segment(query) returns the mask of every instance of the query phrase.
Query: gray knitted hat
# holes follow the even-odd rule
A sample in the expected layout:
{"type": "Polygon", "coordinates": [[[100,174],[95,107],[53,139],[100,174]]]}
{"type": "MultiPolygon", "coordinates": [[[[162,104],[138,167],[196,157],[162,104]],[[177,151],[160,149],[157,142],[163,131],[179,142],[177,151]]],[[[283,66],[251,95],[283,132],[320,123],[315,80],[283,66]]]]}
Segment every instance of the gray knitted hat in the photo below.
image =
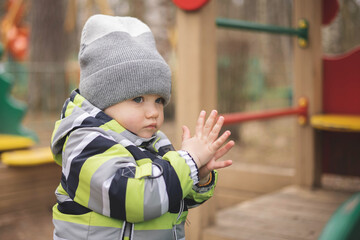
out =
{"type": "Polygon", "coordinates": [[[148,94],[156,94],[162,96],[167,104],[170,98],[171,86],[171,73],[169,67],[161,56],[157,51],[154,38],[148,26],[136,18],[99,15],[94,15],[88,19],[83,29],[81,39],[79,55],[80,69],[80,83],[79,87],[80,93],[84,97],[97,107],[103,110],[108,107],[128,99],[148,94]]]}

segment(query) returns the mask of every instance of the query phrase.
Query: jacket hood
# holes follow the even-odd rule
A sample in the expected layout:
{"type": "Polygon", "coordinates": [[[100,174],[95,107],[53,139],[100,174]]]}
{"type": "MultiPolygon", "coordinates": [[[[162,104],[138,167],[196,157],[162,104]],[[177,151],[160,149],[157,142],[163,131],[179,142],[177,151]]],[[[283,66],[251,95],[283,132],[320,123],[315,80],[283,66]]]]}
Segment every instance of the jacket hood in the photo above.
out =
{"type": "Polygon", "coordinates": [[[152,138],[142,138],[125,129],[115,120],[93,105],[79,93],[79,90],[74,90],[65,102],[62,110],[60,119],[55,124],[54,130],[51,139],[51,148],[55,161],[61,166],[61,157],[63,148],[67,138],[73,131],[84,128],[94,128],[94,131],[103,131],[117,142],[119,142],[125,138],[137,146],[149,145],[152,142],[160,137],[164,140],[168,140],[166,136],[159,130],[152,138]]]}

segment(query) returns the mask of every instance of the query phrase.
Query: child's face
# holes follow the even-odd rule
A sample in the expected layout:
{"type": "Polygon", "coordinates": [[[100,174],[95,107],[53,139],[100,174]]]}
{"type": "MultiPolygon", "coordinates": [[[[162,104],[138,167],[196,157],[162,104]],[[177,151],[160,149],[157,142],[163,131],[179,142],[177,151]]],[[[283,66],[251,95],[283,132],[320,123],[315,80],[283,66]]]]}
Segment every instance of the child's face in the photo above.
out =
{"type": "Polygon", "coordinates": [[[105,113],[114,119],[125,128],[130,131],[143,138],[150,138],[155,133],[159,130],[163,123],[164,119],[163,109],[164,107],[164,102],[163,98],[157,95],[143,95],[145,96],[140,96],[133,99],[129,99],[109,107],[104,110],[105,113]]]}

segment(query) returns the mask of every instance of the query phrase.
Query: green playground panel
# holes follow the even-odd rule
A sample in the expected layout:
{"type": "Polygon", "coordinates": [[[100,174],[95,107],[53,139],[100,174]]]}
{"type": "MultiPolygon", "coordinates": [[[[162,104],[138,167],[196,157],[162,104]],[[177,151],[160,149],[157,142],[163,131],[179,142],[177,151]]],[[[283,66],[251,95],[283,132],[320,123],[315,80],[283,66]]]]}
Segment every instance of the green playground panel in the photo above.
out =
{"type": "Polygon", "coordinates": [[[328,222],[322,232],[320,236],[319,240],[360,240],[360,192],[352,196],[347,200],[337,209],[328,222]]]}
{"type": "MultiPolygon", "coordinates": [[[[21,136],[29,137],[35,140],[37,139],[36,135],[31,131],[25,128],[21,124],[22,120],[26,112],[26,106],[24,103],[20,102],[13,98],[10,94],[13,81],[12,76],[5,71],[4,63],[0,63],[0,134],[20,135],[21,136]]],[[[0,58],[3,53],[2,47],[0,45],[0,58]]]]}

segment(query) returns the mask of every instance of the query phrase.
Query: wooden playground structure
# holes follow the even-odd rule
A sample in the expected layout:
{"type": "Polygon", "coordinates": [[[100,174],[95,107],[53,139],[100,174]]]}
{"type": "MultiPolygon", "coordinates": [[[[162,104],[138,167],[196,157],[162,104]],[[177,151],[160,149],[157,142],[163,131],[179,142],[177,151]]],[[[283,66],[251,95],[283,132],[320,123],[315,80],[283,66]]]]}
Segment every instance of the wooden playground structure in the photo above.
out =
{"type": "MultiPolygon", "coordinates": [[[[229,208],[216,214],[217,207],[235,197],[220,191],[214,201],[190,213],[190,225],[187,236],[193,239],[317,239],[330,216],[343,200],[351,196],[352,193],[341,193],[327,190],[320,185],[323,173],[329,173],[360,176],[351,169],[359,169],[357,161],[360,155],[355,143],[359,142],[360,120],[360,98],[355,89],[359,89],[359,71],[356,66],[360,61],[358,49],[349,55],[333,59],[322,55],[321,28],[323,23],[329,23],[337,14],[337,1],[294,0],[293,15],[294,23],[301,23],[305,19],[308,25],[307,40],[300,37],[294,39],[294,99],[300,101],[299,107],[277,111],[272,111],[259,114],[253,113],[225,114],[225,121],[231,123],[245,121],[261,117],[267,118],[282,115],[299,114],[300,124],[296,126],[295,160],[296,164],[294,173],[267,170],[237,169],[232,168],[221,170],[218,187],[234,193],[238,190],[248,190],[259,193],[272,193],[229,208]],[[342,164],[342,158],[346,155],[349,161],[347,170],[341,170],[337,167],[342,164]],[[337,144],[331,135],[341,135],[343,144],[337,144]],[[316,224],[308,224],[315,213],[319,218],[316,224]],[[305,106],[302,98],[307,99],[306,114],[300,108],[305,106]],[[337,159],[329,159],[335,149],[337,150],[337,159]],[[287,185],[294,185],[279,192],[273,192],[287,185]],[[327,205],[327,211],[318,206],[327,205]],[[212,224],[205,231],[201,229],[212,224]],[[345,154],[349,151],[353,154],[345,154]]],[[[177,90],[182,93],[176,95],[178,128],[182,123],[194,128],[194,120],[201,109],[210,110],[216,108],[216,48],[215,38],[216,24],[210,24],[215,21],[216,1],[196,1],[198,5],[179,0],[177,15],[179,43],[178,52],[179,57],[177,90]]]]}
{"type": "MultiPolygon", "coordinates": [[[[195,240],[202,239],[232,240],[237,239],[318,239],[333,213],[345,201],[353,195],[354,191],[336,191],[321,184],[324,173],[343,175],[360,176],[360,151],[355,143],[360,143],[360,96],[357,92],[360,87],[360,71],[356,66],[360,61],[360,48],[342,56],[328,57],[322,55],[321,34],[322,24],[329,23],[336,14],[336,1],[294,0],[293,14],[294,22],[300,26],[294,26],[294,66],[294,92],[295,106],[289,109],[272,110],[259,113],[234,113],[224,114],[226,124],[233,124],[258,119],[264,119],[292,115],[296,115],[300,121],[296,128],[295,158],[296,164],[293,171],[281,171],[272,167],[244,168],[240,165],[221,170],[215,197],[202,206],[191,210],[185,239],[195,240]]],[[[178,54],[178,66],[176,86],[176,109],[176,129],[180,129],[183,124],[193,129],[198,113],[202,110],[217,109],[216,30],[215,18],[216,0],[191,1],[173,0],[177,6],[178,54]]],[[[6,132],[7,135],[0,135],[0,151],[2,152],[0,166],[0,230],[17,221],[16,214],[20,217],[22,213],[33,214],[37,212],[46,214],[55,202],[54,191],[60,179],[61,170],[53,163],[48,149],[36,149],[31,139],[6,132]],[[9,152],[9,150],[28,148],[25,152],[9,152]],[[3,220],[15,214],[10,220],[3,220]]],[[[352,219],[357,223],[360,216],[353,215],[352,219]]],[[[355,203],[352,209],[359,209],[360,204],[355,203]]],[[[177,139],[182,139],[179,131],[177,139]]],[[[1,116],[4,109],[0,107],[1,116]]]]}

